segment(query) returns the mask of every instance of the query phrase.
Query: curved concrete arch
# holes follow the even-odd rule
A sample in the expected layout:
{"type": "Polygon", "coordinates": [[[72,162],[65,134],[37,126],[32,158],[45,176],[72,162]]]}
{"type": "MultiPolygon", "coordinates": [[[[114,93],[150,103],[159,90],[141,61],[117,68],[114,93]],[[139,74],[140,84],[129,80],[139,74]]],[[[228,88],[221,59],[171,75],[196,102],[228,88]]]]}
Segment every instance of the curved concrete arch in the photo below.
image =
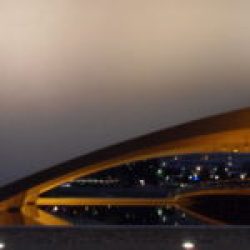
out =
{"type": "Polygon", "coordinates": [[[40,194],[61,184],[92,173],[133,161],[149,159],[149,158],[170,155],[191,153],[220,152],[250,152],[250,107],[244,109],[210,117],[160,131],[115,145],[106,148],[63,163],[50,168],[8,185],[0,189],[0,199],[2,200],[0,209],[5,210],[14,207],[21,207],[27,205],[35,205],[40,194]]]}

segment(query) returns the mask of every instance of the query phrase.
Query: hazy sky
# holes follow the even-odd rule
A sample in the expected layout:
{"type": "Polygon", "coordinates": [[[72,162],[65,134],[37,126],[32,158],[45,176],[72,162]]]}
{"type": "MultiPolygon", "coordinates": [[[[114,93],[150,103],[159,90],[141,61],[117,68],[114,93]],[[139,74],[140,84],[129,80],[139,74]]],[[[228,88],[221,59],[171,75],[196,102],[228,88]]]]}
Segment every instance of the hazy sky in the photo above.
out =
{"type": "Polygon", "coordinates": [[[246,0],[182,0],[41,0],[0,0],[0,158],[1,162],[0,175],[0,184],[5,183],[51,165],[91,151],[132,137],[208,115],[243,107],[250,106],[250,19],[249,15],[250,1],[246,0]]]}

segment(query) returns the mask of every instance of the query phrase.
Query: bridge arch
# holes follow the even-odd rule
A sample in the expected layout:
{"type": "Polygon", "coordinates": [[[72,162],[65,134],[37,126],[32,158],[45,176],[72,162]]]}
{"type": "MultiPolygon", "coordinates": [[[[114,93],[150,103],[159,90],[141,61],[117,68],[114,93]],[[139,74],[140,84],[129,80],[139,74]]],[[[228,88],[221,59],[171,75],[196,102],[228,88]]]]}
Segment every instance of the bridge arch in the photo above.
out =
{"type": "Polygon", "coordinates": [[[40,194],[64,183],[89,174],[130,162],[139,160],[143,160],[155,157],[192,153],[234,152],[250,152],[250,108],[246,108],[241,110],[206,118],[163,130],[115,145],[106,148],[52,167],[23,179],[10,184],[0,189],[0,210],[6,210],[10,209],[36,205],[36,202],[40,194]]]}

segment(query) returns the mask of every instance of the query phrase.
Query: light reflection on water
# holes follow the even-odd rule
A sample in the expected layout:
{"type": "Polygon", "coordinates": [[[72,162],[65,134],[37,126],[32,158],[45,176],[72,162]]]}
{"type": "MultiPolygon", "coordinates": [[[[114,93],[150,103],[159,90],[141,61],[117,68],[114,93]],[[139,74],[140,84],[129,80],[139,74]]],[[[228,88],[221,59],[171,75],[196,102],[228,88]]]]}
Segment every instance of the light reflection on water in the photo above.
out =
{"type": "Polygon", "coordinates": [[[203,223],[200,221],[187,215],[186,213],[172,206],[66,206],[47,206],[42,208],[49,213],[53,214],[62,218],[76,225],[176,225],[174,226],[183,225],[199,225],[203,223]]]}
{"type": "Polygon", "coordinates": [[[44,206],[42,209],[50,214],[57,216],[73,224],[80,225],[94,224],[135,225],[195,225],[208,224],[221,225],[225,224],[232,225],[250,225],[250,195],[205,195],[203,196],[193,197],[188,203],[184,204],[150,206],[140,205],[125,205],[121,206],[117,205],[99,206],[44,206]]]}

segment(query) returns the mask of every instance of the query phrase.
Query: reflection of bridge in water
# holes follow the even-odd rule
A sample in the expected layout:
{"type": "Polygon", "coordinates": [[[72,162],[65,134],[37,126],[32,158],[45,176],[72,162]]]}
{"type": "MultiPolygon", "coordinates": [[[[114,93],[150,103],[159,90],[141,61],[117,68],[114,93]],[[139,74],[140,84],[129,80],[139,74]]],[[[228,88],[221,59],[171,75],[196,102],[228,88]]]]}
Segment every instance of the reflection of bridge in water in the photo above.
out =
{"type": "Polygon", "coordinates": [[[215,219],[196,211],[192,210],[193,198],[200,196],[200,197],[209,195],[216,196],[216,195],[221,196],[250,196],[250,179],[244,180],[236,180],[198,183],[187,186],[184,188],[177,188],[174,192],[168,193],[168,196],[164,198],[128,198],[130,197],[124,198],[86,197],[40,197],[37,201],[35,205],[22,207],[20,211],[6,211],[0,213],[0,225],[66,225],[68,226],[72,224],[63,218],[59,218],[56,214],[49,213],[40,208],[54,205],[56,207],[65,206],[77,206],[81,207],[88,206],[139,206],[143,207],[150,206],[162,206],[160,207],[171,206],[179,210],[184,212],[189,216],[196,219],[205,224],[209,224],[218,225],[225,224],[225,222],[215,219]]]}
{"type": "Polygon", "coordinates": [[[98,197],[94,198],[88,197],[41,197],[37,200],[36,207],[23,209],[22,213],[24,217],[33,213],[36,219],[32,221],[26,219],[26,223],[31,223],[32,224],[36,223],[48,225],[71,225],[68,221],[57,217],[56,215],[50,214],[40,209],[41,207],[52,206],[103,206],[143,206],[141,207],[150,206],[171,206],[200,221],[205,224],[220,225],[225,224],[225,222],[211,218],[199,212],[192,210],[191,206],[195,197],[200,196],[200,197],[209,195],[216,196],[250,196],[250,180],[231,180],[229,181],[209,182],[191,185],[181,189],[176,189],[175,192],[169,193],[168,197],[162,198],[108,198],[98,197]]]}

